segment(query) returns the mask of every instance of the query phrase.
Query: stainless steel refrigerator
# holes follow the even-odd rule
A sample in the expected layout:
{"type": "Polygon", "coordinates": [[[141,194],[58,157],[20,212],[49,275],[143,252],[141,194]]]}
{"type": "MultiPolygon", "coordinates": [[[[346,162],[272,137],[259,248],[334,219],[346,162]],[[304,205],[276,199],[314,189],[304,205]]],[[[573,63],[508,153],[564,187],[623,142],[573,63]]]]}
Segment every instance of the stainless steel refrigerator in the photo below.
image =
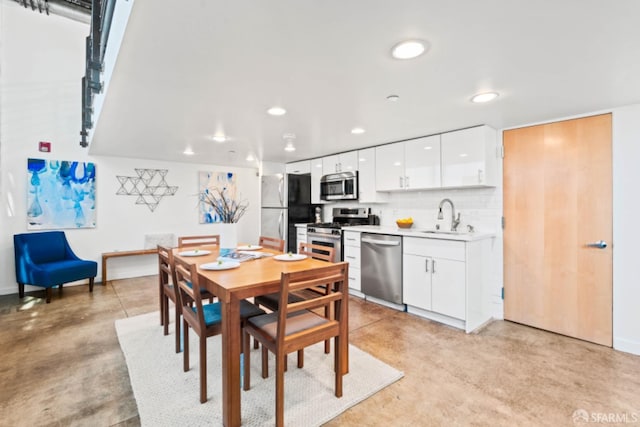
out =
{"type": "Polygon", "coordinates": [[[287,241],[286,247],[288,251],[297,252],[295,224],[300,223],[310,223],[314,221],[315,215],[315,207],[320,205],[311,205],[311,178],[309,174],[303,175],[297,175],[289,174],[287,178],[287,190],[285,196],[285,176],[277,175],[263,176],[261,192],[261,235],[283,239],[287,241]]]}

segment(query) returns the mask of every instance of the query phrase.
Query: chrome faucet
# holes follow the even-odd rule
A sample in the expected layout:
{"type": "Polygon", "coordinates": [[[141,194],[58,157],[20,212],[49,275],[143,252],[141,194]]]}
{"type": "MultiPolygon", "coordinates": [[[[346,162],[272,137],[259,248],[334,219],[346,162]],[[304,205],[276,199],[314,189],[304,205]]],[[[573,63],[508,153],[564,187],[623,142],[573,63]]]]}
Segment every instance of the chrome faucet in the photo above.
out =
{"type": "Polygon", "coordinates": [[[451,207],[451,231],[457,231],[457,227],[459,226],[461,220],[460,218],[460,214],[459,212],[456,219],[454,203],[450,199],[446,198],[439,203],[439,210],[438,214],[437,219],[441,220],[444,219],[443,212],[443,206],[445,203],[449,203],[451,207]]]}

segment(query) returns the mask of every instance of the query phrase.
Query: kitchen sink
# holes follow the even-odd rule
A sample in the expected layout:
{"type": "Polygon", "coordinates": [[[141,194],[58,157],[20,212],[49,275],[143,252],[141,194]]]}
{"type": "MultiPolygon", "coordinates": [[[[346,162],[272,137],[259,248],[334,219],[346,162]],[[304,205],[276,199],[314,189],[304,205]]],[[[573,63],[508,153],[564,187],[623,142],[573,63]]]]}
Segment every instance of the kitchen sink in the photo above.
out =
{"type": "Polygon", "coordinates": [[[464,235],[469,233],[465,231],[458,231],[444,230],[429,229],[419,231],[423,233],[434,234],[456,235],[464,235]]]}

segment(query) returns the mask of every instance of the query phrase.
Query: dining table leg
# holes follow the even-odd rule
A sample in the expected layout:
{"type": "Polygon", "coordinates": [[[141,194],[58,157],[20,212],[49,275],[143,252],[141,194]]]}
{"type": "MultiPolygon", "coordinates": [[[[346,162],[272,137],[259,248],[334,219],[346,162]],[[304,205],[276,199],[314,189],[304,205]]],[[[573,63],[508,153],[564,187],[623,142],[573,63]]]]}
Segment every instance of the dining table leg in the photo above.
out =
{"type": "Polygon", "coordinates": [[[222,388],[223,410],[223,425],[227,427],[241,426],[241,408],[240,361],[241,345],[240,306],[239,300],[232,295],[228,301],[221,300],[222,334],[222,388]]]}

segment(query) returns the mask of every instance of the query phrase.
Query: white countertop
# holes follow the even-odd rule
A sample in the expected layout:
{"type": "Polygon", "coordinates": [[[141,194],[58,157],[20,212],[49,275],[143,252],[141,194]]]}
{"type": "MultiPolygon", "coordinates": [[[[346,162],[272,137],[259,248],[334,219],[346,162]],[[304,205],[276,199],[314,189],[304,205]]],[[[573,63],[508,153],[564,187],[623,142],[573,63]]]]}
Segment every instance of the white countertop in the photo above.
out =
{"type": "Polygon", "coordinates": [[[475,231],[472,233],[450,234],[428,233],[421,229],[401,229],[395,226],[351,226],[341,228],[345,231],[360,232],[395,235],[444,240],[469,241],[475,241],[495,237],[495,232],[479,231],[475,231]]]}
{"type": "Polygon", "coordinates": [[[296,222],[295,227],[304,227],[306,228],[308,224],[311,224],[309,223],[297,223],[296,222]]]}

